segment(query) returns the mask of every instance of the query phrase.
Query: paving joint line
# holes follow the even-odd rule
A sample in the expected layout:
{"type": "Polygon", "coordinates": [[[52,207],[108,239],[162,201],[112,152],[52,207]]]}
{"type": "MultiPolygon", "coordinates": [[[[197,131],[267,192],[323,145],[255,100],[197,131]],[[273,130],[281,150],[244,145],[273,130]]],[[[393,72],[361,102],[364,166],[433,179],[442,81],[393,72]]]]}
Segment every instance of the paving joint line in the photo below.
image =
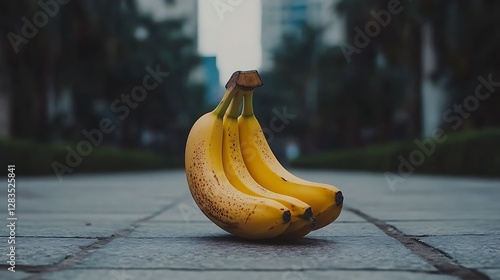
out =
{"type": "Polygon", "coordinates": [[[407,235],[408,237],[415,238],[434,237],[456,236],[475,236],[479,237],[492,236],[497,236],[497,234],[491,233],[486,233],[482,234],[476,233],[463,233],[461,234],[431,234],[413,235],[407,235]]]}
{"type": "Polygon", "coordinates": [[[471,218],[463,218],[459,219],[455,218],[450,218],[448,219],[406,219],[408,220],[400,219],[387,219],[386,222],[403,222],[405,223],[410,222],[408,223],[415,222],[440,222],[444,221],[449,222],[459,222],[478,221],[495,221],[500,220],[500,219],[496,218],[475,219],[471,218]]]}
{"type": "MultiPolygon", "coordinates": [[[[52,239],[101,239],[109,237],[107,236],[56,236],[48,236],[24,235],[19,235],[21,236],[16,236],[16,238],[33,238],[52,239]]],[[[8,238],[8,236],[0,236],[0,238],[8,238]]]]}
{"type": "Polygon", "coordinates": [[[403,245],[413,253],[417,255],[428,263],[436,268],[440,274],[454,276],[464,280],[491,280],[488,276],[476,269],[466,267],[457,263],[449,254],[418,239],[408,236],[395,227],[383,221],[369,215],[357,209],[349,207],[345,209],[357,215],[376,226],[387,235],[395,239],[403,245]]]}
{"type": "Polygon", "coordinates": [[[126,237],[136,230],[140,225],[140,224],[153,218],[170,209],[182,201],[180,198],[179,200],[168,204],[151,214],[133,222],[127,227],[117,231],[109,236],[104,238],[100,238],[96,241],[88,245],[80,247],[83,248],[76,253],[65,257],[64,259],[56,263],[48,265],[36,265],[32,266],[28,265],[20,265],[17,267],[19,271],[37,273],[26,278],[23,280],[40,280],[42,276],[69,268],[81,262],[96,251],[118,238],[126,237]]]}

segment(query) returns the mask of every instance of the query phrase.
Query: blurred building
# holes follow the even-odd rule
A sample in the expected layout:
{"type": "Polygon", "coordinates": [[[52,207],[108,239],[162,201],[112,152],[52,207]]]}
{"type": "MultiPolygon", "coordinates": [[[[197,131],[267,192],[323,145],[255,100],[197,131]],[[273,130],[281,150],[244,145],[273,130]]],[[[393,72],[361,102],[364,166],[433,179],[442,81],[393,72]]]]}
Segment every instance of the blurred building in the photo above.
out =
{"type": "MultiPolygon", "coordinates": [[[[184,19],[185,23],[183,27],[184,34],[195,41],[194,47],[198,50],[198,0],[169,1],[161,0],[137,0],[139,4],[140,12],[151,15],[155,20],[176,19],[184,19]]],[[[220,73],[217,64],[217,60],[215,56],[201,57],[201,64],[197,67],[193,69],[188,81],[191,83],[200,83],[204,85],[206,89],[205,94],[204,101],[206,105],[216,105],[220,100],[224,91],[220,82],[220,73]]]]}
{"type": "MultiPolygon", "coordinates": [[[[190,38],[195,42],[193,46],[197,51],[198,47],[198,0],[167,1],[163,0],[137,0],[140,4],[141,9],[144,13],[148,13],[152,15],[153,19],[157,20],[174,19],[184,19],[185,23],[183,29],[184,34],[190,38]]],[[[202,62],[198,67],[194,68],[189,77],[189,83],[202,84],[206,87],[204,101],[206,105],[216,105],[220,100],[223,91],[219,79],[219,70],[216,63],[217,61],[215,56],[201,57],[202,62]]]]}
{"type": "Polygon", "coordinates": [[[261,68],[264,72],[272,67],[273,59],[273,54],[276,48],[278,48],[284,34],[299,32],[303,24],[308,24],[315,27],[320,27],[324,28],[322,45],[332,45],[340,43],[344,38],[345,29],[344,19],[336,15],[334,10],[336,5],[340,0],[266,0],[262,2],[262,30],[261,34],[262,48],[262,64],[261,68]]]}
{"type": "Polygon", "coordinates": [[[159,21],[170,19],[181,19],[185,20],[183,27],[184,34],[193,39],[195,43],[195,47],[197,47],[197,37],[198,30],[197,26],[198,22],[198,13],[197,11],[198,7],[197,0],[168,1],[164,0],[137,0],[139,11],[145,14],[150,15],[154,20],[159,21]]]}
{"type": "Polygon", "coordinates": [[[210,105],[216,105],[220,100],[222,96],[223,92],[222,86],[220,84],[220,76],[219,71],[217,67],[217,61],[215,56],[210,56],[208,57],[203,57],[202,59],[203,71],[203,75],[202,75],[205,86],[206,87],[205,104],[210,105]]]}

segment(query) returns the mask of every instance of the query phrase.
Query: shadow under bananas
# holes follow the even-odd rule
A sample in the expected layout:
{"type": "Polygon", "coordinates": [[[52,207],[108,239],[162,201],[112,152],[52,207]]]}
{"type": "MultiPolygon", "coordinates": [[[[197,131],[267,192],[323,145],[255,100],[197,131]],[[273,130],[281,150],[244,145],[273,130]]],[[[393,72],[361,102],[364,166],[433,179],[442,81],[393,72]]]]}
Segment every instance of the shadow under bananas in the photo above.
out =
{"type": "Polygon", "coordinates": [[[298,239],[281,239],[277,238],[271,239],[253,240],[249,240],[241,238],[229,234],[227,235],[207,236],[193,237],[189,237],[202,243],[204,242],[208,242],[211,244],[215,244],[219,243],[222,245],[227,246],[228,244],[235,245],[248,245],[277,246],[284,247],[288,246],[293,247],[317,247],[332,246],[336,244],[336,242],[329,240],[313,238],[306,237],[298,239]]]}

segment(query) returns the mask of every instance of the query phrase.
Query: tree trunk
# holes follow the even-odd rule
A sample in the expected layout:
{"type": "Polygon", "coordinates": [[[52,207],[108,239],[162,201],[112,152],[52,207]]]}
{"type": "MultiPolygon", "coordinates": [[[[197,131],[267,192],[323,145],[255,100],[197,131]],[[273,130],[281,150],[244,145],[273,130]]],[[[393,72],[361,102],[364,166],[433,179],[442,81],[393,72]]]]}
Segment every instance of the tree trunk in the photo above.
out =
{"type": "Polygon", "coordinates": [[[50,81],[52,77],[52,72],[49,66],[51,64],[49,54],[46,46],[39,46],[37,66],[36,77],[36,90],[37,94],[35,94],[36,110],[36,114],[37,118],[36,120],[37,126],[36,139],[41,142],[45,142],[49,140],[48,109],[48,97],[50,81]]]}
{"type": "Polygon", "coordinates": [[[411,96],[410,98],[412,107],[411,108],[409,134],[412,138],[420,137],[422,133],[422,44],[422,36],[421,27],[420,23],[415,23],[412,28],[412,32],[410,32],[412,41],[411,41],[410,45],[413,46],[413,50],[411,53],[411,64],[410,64],[412,75],[411,92],[411,96]]]}
{"type": "Polygon", "coordinates": [[[25,71],[23,71],[22,57],[20,55],[16,55],[9,58],[11,84],[10,97],[10,114],[9,118],[10,124],[10,134],[12,137],[25,138],[32,138],[34,135],[33,130],[34,124],[32,121],[34,117],[33,110],[32,94],[26,85],[29,84],[30,77],[27,76],[25,71]]]}

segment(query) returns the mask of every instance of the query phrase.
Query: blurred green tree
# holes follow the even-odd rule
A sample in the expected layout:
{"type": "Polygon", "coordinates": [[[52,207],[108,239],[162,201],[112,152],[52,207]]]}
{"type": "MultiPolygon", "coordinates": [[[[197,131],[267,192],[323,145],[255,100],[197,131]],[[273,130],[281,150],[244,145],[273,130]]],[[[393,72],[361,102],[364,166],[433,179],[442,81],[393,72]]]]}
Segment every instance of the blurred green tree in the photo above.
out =
{"type": "MultiPolygon", "coordinates": [[[[98,127],[100,118],[110,117],[118,128],[112,136],[107,137],[107,142],[131,148],[140,146],[142,133],[148,129],[157,135],[162,134],[165,139],[180,139],[203,109],[203,86],[190,81],[190,74],[199,64],[194,41],[182,32],[184,19],[172,19],[156,21],[139,13],[135,0],[121,0],[107,1],[89,0],[85,1],[72,1],[59,8],[59,12],[25,44],[20,44],[18,53],[8,40],[0,39],[0,45],[7,71],[10,80],[11,124],[11,135],[15,137],[31,138],[43,141],[63,139],[76,140],[82,137],[80,131],[98,127]],[[135,108],[131,108],[130,113],[123,121],[113,112],[111,106],[115,100],[122,100],[122,94],[129,94],[135,86],[142,85],[147,66],[171,73],[156,89],[148,93],[148,97],[135,108]],[[49,98],[57,99],[65,92],[71,93],[76,121],[63,136],[59,136],[65,128],[57,122],[58,118],[49,120],[48,111],[49,98]]],[[[22,34],[22,17],[29,18],[40,9],[34,0],[4,1],[0,5],[0,31],[5,39],[10,32],[22,34]]],[[[182,139],[157,146],[176,151],[182,146],[182,139]]],[[[174,1],[165,0],[168,4],[174,1]]]]}
{"type": "MultiPolygon", "coordinates": [[[[403,105],[410,118],[408,136],[413,137],[421,136],[423,111],[422,105],[422,83],[424,71],[422,63],[423,39],[423,27],[428,26],[432,37],[431,42],[437,65],[430,77],[435,82],[445,83],[446,108],[451,108],[456,103],[461,104],[465,97],[473,95],[479,82],[477,78],[481,75],[486,78],[490,74],[500,81],[500,56],[498,52],[500,48],[500,20],[498,16],[500,9],[500,2],[483,0],[477,1],[427,0],[425,1],[400,1],[403,9],[400,14],[392,15],[390,22],[371,42],[369,46],[352,62],[364,68],[382,57],[386,68],[397,69],[408,73],[409,86],[401,92],[405,100],[403,105]],[[363,56],[366,52],[375,54],[365,62],[363,56]]],[[[379,11],[386,8],[390,1],[384,0],[371,1],[363,0],[342,0],[335,9],[345,16],[348,38],[354,38],[353,26],[364,27],[368,22],[374,20],[370,11],[379,11]]],[[[470,123],[465,128],[477,128],[500,125],[500,113],[495,108],[500,100],[499,95],[493,95],[487,102],[483,102],[477,111],[465,120],[470,123]]],[[[369,71],[376,74],[377,68],[373,68],[369,71]]],[[[444,122],[443,127],[450,125],[444,122]]]]}

